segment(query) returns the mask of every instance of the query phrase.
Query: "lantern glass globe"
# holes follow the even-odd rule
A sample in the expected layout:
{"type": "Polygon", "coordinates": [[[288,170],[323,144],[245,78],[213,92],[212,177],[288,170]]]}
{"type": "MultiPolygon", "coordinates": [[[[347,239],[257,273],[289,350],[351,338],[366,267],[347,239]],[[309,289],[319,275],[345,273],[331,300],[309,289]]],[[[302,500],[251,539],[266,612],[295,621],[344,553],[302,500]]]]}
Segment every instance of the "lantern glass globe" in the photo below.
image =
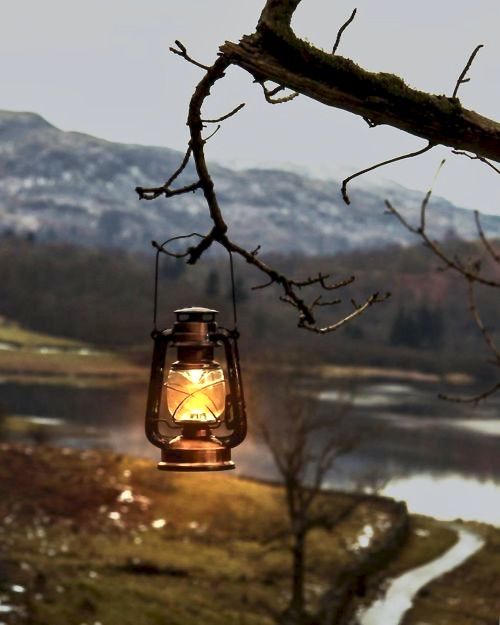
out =
{"type": "Polygon", "coordinates": [[[225,400],[226,396],[224,374],[220,365],[211,368],[187,369],[180,368],[175,362],[168,374],[165,384],[168,411],[176,423],[185,424],[189,423],[198,424],[206,423],[207,425],[217,423],[225,408],[225,400]]]}

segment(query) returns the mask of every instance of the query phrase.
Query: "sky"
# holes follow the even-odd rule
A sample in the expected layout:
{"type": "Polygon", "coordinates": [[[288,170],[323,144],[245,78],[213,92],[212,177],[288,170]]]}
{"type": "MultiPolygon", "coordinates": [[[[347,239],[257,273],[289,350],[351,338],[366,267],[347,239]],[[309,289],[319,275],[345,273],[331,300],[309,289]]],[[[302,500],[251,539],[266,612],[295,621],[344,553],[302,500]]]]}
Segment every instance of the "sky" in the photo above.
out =
{"type": "MultiPolygon", "coordinates": [[[[182,41],[194,58],[211,65],[221,44],[253,31],[265,0],[84,0],[0,0],[0,109],[35,111],[63,130],[77,130],[114,141],[164,146],[184,151],[187,139],[186,116],[190,96],[202,72],[168,51],[176,38],[182,41]]],[[[369,70],[397,73],[412,87],[440,94],[451,94],[457,78],[475,45],[484,44],[469,74],[471,79],[459,92],[463,105],[491,118],[497,117],[500,106],[500,49],[498,0],[420,0],[414,3],[397,0],[302,0],[293,22],[294,31],[320,47],[330,50],[338,29],[356,6],[357,18],[345,33],[338,52],[369,70]]],[[[242,102],[248,103],[238,116],[227,121],[207,147],[207,157],[230,166],[284,166],[316,176],[338,178],[375,163],[424,146],[424,141],[388,127],[370,128],[357,116],[319,104],[303,96],[281,106],[268,105],[249,74],[238,68],[231,68],[223,81],[219,81],[205,109],[207,117],[218,117],[242,102]]],[[[451,154],[449,149],[437,148],[418,159],[398,163],[365,177],[366,183],[392,180],[413,189],[427,191],[441,158],[448,159],[433,189],[459,205],[500,215],[500,178],[486,166],[451,154]]]]}

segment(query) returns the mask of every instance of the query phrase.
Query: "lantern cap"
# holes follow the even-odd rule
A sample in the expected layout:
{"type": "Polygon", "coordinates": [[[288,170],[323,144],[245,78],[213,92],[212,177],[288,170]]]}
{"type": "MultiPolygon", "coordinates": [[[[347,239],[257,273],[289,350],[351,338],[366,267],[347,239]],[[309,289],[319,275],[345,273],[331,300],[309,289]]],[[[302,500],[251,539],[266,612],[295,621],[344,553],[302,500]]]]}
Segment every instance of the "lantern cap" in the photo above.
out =
{"type": "Polygon", "coordinates": [[[174,313],[179,321],[213,321],[217,312],[219,311],[202,307],[188,307],[175,310],[174,313]]]}

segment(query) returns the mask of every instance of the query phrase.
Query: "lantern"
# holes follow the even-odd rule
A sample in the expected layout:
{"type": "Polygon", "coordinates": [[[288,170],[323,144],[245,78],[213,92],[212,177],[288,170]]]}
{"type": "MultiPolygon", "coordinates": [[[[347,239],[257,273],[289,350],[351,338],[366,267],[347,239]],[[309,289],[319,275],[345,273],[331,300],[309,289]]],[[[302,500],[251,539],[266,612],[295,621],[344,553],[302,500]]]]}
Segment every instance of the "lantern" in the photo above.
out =
{"type": "Polygon", "coordinates": [[[172,329],[153,332],[154,347],[146,413],[146,436],[151,443],[161,449],[161,460],[157,469],[169,471],[202,471],[234,469],[235,465],[231,460],[231,449],[242,442],[246,434],[246,417],[237,346],[238,332],[218,327],[214,317],[218,311],[194,307],[175,310],[176,320],[172,329]],[[214,358],[215,348],[223,346],[225,354],[227,378],[222,367],[214,358]],[[171,364],[165,377],[168,346],[177,349],[177,360],[171,364]],[[224,433],[217,436],[212,432],[223,427],[224,433]],[[175,429],[180,430],[180,434],[175,436],[175,429]]]}

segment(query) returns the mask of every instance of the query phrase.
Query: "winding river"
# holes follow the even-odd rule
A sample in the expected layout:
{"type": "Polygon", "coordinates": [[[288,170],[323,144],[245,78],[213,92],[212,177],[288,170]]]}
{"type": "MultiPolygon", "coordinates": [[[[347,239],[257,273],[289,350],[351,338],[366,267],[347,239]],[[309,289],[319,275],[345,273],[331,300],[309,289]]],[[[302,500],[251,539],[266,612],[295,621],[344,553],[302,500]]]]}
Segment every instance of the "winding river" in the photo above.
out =
{"type": "Polygon", "coordinates": [[[454,529],[458,535],[458,539],[455,545],[438,558],[420,567],[411,570],[394,579],[390,584],[384,596],[376,601],[370,606],[359,613],[357,618],[360,625],[398,625],[402,620],[406,612],[411,608],[414,598],[418,591],[431,581],[458,566],[464,562],[483,547],[485,541],[477,534],[454,524],[450,524],[450,528],[454,529]]]}

